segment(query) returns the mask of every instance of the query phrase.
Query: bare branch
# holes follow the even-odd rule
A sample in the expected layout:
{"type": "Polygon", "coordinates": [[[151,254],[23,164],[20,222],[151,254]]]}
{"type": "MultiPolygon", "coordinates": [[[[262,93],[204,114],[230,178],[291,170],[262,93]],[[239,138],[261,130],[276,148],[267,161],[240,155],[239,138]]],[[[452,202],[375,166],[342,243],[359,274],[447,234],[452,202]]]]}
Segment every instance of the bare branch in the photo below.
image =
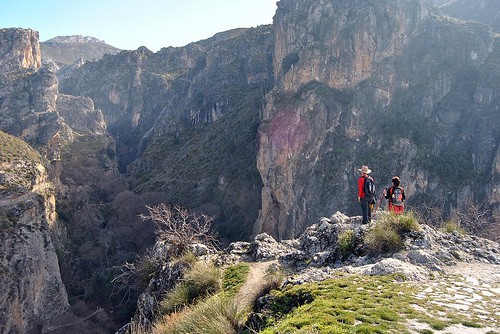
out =
{"type": "Polygon", "coordinates": [[[162,204],[154,206],[147,206],[149,213],[148,215],[140,215],[141,220],[150,220],[154,222],[158,228],[156,232],[157,236],[157,241],[161,241],[168,244],[172,256],[177,256],[185,252],[191,244],[202,243],[209,247],[214,248],[217,244],[216,236],[212,229],[211,223],[215,219],[209,215],[192,213],[178,205],[172,207],[162,204]]]}

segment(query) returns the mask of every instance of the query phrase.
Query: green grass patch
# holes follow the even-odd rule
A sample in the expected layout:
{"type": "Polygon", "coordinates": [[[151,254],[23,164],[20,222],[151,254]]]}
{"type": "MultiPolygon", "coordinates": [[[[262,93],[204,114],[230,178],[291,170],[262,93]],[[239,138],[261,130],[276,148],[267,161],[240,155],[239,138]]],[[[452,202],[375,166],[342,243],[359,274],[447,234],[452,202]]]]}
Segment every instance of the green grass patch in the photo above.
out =
{"type": "Polygon", "coordinates": [[[39,153],[25,142],[15,137],[0,131],[0,173],[2,175],[0,186],[0,191],[8,190],[9,191],[18,191],[22,192],[32,188],[32,183],[36,175],[40,173],[37,169],[37,166],[43,164],[43,159],[39,153]]]}
{"type": "Polygon", "coordinates": [[[232,333],[304,333],[324,334],[339,333],[343,334],[374,333],[409,333],[407,326],[408,319],[427,324],[430,328],[419,330],[419,333],[428,334],[443,330],[452,325],[459,324],[473,328],[483,327],[480,321],[473,319],[461,319],[442,306],[433,304],[427,300],[414,297],[420,289],[415,284],[402,281],[400,275],[372,276],[359,276],[344,274],[339,274],[337,278],[326,280],[322,282],[291,286],[273,290],[267,296],[267,306],[257,314],[258,321],[247,322],[250,318],[247,310],[239,309],[234,296],[248,276],[249,264],[243,263],[228,268],[222,275],[222,289],[218,292],[198,299],[198,303],[186,306],[182,311],[175,311],[165,316],[162,322],[158,324],[154,333],[232,333]]]}
{"type": "Polygon", "coordinates": [[[239,327],[238,312],[236,305],[229,300],[226,296],[218,294],[208,298],[203,302],[186,309],[184,312],[171,314],[165,317],[162,322],[156,324],[152,334],[198,334],[236,333],[236,329],[239,327]]]}
{"type": "Polygon", "coordinates": [[[295,333],[299,331],[315,331],[322,333],[403,333],[405,328],[402,322],[404,315],[413,312],[407,300],[406,296],[412,289],[406,284],[397,283],[395,277],[391,276],[370,277],[366,276],[347,276],[318,283],[289,287],[282,291],[273,292],[271,311],[266,320],[262,333],[295,333]]]}
{"type": "Polygon", "coordinates": [[[450,220],[448,222],[447,220],[441,228],[441,231],[448,233],[452,233],[456,231],[457,232],[465,236],[466,232],[457,222],[450,220]]]}
{"type": "Polygon", "coordinates": [[[240,263],[227,268],[223,271],[213,265],[202,264],[198,262],[193,268],[165,299],[162,303],[164,315],[163,320],[156,324],[153,333],[185,334],[192,333],[235,333],[244,321],[246,314],[242,314],[238,308],[238,303],[232,299],[246,280],[250,266],[246,263],[240,263]],[[195,291],[197,298],[191,298],[195,291]]]}
{"type": "Polygon", "coordinates": [[[471,321],[470,320],[462,322],[462,326],[463,325],[467,327],[474,328],[480,328],[484,327],[480,324],[474,321],[471,321]]]}
{"type": "Polygon", "coordinates": [[[434,329],[437,330],[442,330],[446,328],[449,324],[443,321],[434,319],[432,319],[428,321],[429,326],[434,329]]]}
{"type": "Polygon", "coordinates": [[[37,163],[41,163],[42,159],[39,153],[22,140],[10,135],[0,131],[0,163],[9,163],[15,160],[28,160],[37,163]]]}

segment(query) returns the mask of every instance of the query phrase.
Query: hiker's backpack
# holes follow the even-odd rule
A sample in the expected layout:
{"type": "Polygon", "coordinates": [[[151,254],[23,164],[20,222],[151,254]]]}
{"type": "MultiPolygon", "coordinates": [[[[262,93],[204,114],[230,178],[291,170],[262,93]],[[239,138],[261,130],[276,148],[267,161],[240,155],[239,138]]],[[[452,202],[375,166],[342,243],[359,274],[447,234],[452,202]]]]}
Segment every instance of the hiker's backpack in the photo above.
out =
{"type": "Polygon", "coordinates": [[[372,177],[369,176],[365,178],[364,187],[364,192],[366,196],[374,197],[376,193],[375,185],[374,181],[372,177]]]}
{"type": "Polygon", "coordinates": [[[403,191],[401,187],[391,187],[391,202],[393,206],[397,206],[398,207],[403,206],[403,191]]]}

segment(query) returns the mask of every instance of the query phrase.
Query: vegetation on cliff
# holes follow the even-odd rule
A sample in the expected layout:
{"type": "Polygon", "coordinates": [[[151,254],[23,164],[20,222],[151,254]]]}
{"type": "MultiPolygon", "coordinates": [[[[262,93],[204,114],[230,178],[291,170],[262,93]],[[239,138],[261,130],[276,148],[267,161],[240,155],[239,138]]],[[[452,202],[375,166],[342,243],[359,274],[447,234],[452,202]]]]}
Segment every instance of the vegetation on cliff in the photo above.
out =
{"type": "Polygon", "coordinates": [[[7,195],[17,192],[24,192],[32,189],[35,184],[36,177],[40,172],[36,169],[43,168],[43,160],[40,154],[36,150],[32,148],[24,141],[0,131],[0,194],[7,195]]]}

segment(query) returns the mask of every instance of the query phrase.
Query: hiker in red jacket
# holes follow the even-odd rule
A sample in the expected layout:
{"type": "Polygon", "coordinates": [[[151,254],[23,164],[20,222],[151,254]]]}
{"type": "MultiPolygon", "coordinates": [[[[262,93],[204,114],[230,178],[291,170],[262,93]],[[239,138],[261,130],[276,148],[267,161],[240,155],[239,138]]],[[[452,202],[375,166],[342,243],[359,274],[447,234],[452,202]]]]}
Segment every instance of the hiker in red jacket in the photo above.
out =
{"type": "Polygon", "coordinates": [[[375,192],[374,185],[374,181],[372,177],[368,175],[372,171],[366,166],[362,166],[361,169],[357,169],[361,172],[361,176],[358,179],[358,200],[361,204],[362,212],[362,224],[368,224],[371,220],[371,209],[370,204],[374,202],[375,192]],[[367,187],[370,183],[373,185],[373,189],[371,190],[367,187]]]}
{"type": "Polygon", "coordinates": [[[404,189],[400,185],[400,180],[398,176],[394,176],[392,179],[392,185],[390,188],[386,188],[383,193],[384,197],[388,199],[388,203],[389,211],[397,214],[401,214],[404,212],[404,208],[405,194],[404,189]]]}

